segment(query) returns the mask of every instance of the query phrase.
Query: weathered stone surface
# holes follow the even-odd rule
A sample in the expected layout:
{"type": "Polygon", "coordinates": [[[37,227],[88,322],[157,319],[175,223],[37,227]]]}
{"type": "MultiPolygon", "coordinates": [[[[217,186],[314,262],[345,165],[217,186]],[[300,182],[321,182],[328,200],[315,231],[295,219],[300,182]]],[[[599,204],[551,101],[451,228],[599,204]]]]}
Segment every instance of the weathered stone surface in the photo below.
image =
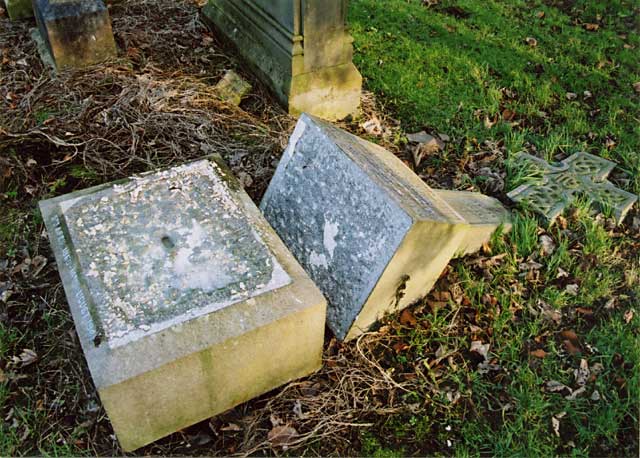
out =
{"type": "Polygon", "coordinates": [[[10,19],[15,20],[30,18],[34,16],[32,4],[31,0],[4,0],[5,6],[10,19]]]}
{"type": "Polygon", "coordinates": [[[239,106],[244,96],[249,93],[251,89],[251,85],[233,70],[230,70],[225,73],[224,77],[220,80],[216,86],[216,93],[220,99],[234,105],[239,106]]]}
{"type": "Polygon", "coordinates": [[[469,254],[477,252],[483,244],[489,241],[496,230],[501,226],[504,233],[509,232],[512,226],[509,213],[497,199],[479,193],[447,190],[435,190],[436,194],[456,211],[470,226],[463,241],[458,249],[456,256],[460,257],[469,254]]]}
{"type": "Polygon", "coordinates": [[[551,222],[573,203],[576,197],[582,194],[586,196],[602,208],[609,208],[618,222],[622,222],[627,213],[638,199],[638,196],[617,188],[606,179],[616,164],[603,158],[584,152],[579,152],[563,160],[556,166],[549,165],[544,160],[522,152],[517,159],[540,175],[540,183],[525,184],[508,193],[509,197],[515,201],[532,208],[551,222]]]}
{"type": "Polygon", "coordinates": [[[95,384],[123,449],[132,450],[225,410],[288,381],[314,371],[320,366],[326,307],[324,298],[263,218],[258,209],[226,169],[215,161],[205,160],[41,202],[41,208],[80,340],[95,384]]]}
{"type": "Polygon", "coordinates": [[[385,313],[405,307],[425,295],[435,282],[450,259],[461,249],[466,251],[473,245],[467,238],[471,225],[455,210],[441,197],[441,193],[431,189],[398,159],[383,148],[358,138],[316,118],[302,115],[261,205],[266,218],[329,300],[328,324],[339,339],[351,339],[366,330],[385,313]]]}
{"type": "Polygon", "coordinates": [[[360,102],[362,79],[352,62],[352,40],[346,26],[346,0],[274,0],[267,2],[255,0],[210,0],[203,12],[212,26],[233,43],[243,57],[273,90],[283,105],[295,116],[305,112],[328,119],[340,119],[357,112],[360,102]]]}
{"type": "Polygon", "coordinates": [[[33,0],[34,12],[40,33],[58,69],[82,67],[98,63],[108,59],[116,55],[116,47],[112,31],[108,10],[102,0],[33,0]]]}

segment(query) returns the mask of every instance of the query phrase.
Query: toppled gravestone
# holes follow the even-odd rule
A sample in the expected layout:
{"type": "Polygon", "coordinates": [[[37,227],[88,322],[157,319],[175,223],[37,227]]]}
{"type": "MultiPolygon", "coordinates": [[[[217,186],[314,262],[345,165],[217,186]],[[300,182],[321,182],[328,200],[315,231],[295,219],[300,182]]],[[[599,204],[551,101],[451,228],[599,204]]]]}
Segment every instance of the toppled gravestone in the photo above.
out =
{"type": "Polygon", "coordinates": [[[637,200],[638,196],[618,188],[606,179],[615,167],[616,163],[585,152],[578,152],[560,162],[556,165],[550,165],[542,159],[526,153],[520,153],[515,159],[528,168],[531,173],[538,173],[540,182],[523,184],[507,194],[514,201],[531,208],[540,214],[551,223],[581,195],[586,196],[602,209],[609,209],[619,225],[637,200]]]}
{"type": "Polygon", "coordinates": [[[266,222],[255,205],[227,170],[211,159],[47,200],[40,204],[75,324],[93,379],[123,449],[127,452],[230,408],[320,367],[325,321],[326,302],[322,295],[266,222]]]}
{"type": "Polygon", "coordinates": [[[452,257],[473,251],[487,241],[493,231],[504,223],[508,224],[508,213],[495,199],[471,193],[458,194],[433,190],[391,153],[376,145],[361,139],[309,115],[302,115],[261,204],[261,209],[270,223],[328,299],[329,305],[327,316],[328,325],[338,338],[348,340],[364,332],[385,313],[403,308],[426,295],[452,257]]]}
{"type": "Polygon", "coordinates": [[[62,69],[83,67],[99,63],[115,56],[116,50],[108,9],[102,0],[33,0],[33,7],[40,36],[57,69],[62,69]]]}

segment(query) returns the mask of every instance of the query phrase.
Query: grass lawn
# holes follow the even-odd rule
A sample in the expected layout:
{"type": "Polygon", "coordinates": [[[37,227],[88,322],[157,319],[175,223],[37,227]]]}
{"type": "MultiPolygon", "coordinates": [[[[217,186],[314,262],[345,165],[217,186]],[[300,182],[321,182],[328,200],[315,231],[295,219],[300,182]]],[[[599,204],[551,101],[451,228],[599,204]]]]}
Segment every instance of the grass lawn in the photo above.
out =
{"type": "MultiPolygon", "coordinates": [[[[380,326],[356,342],[342,344],[327,336],[323,370],[179,432],[136,452],[164,456],[209,455],[399,456],[403,455],[512,456],[638,456],[638,418],[640,391],[640,215],[636,207],[620,227],[595,212],[583,197],[551,227],[526,210],[513,208],[514,226],[510,234],[499,234],[478,254],[453,261],[424,301],[384,319],[380,326]],[[296,441],[287,448],[268,439],[277,424],[293,427],[296,441]]],[[[260,200],[295,121],[280,110],[259,81],[240,109],[222,104],[211,91],[228,67],[253,78],[198,20],[196,3],[189,0],[115,1],[110,11],[121,56],[110,64],[54,77],[41,63],[29,36],[30,22],[12,23],[0,14],[0,455],[118,455],[122,454],[88,373],[37,206],[39,200],[220,151],[255,200],[260,200]]],[[[355,60],[373,97],[367,97],[362,117],[344,122],[342,126],[391,148],[433,187],[482,191],[510,204],[505,195],[527,176],[511,159],[521,150],[555,161],[582,150],[619,162],[611,179],[618,187],[640,193],[640,92],[638,5],[632,1],[350,0],[350,22],[355,40],[355,60]],[[404,134],[421,130],[450,137],[442,151],[429,154],[416,166],[404,134]],[[387,134],[377,135],[362,127],[376,116],[387,134]]]]}
{"type": "MultiPolygon", "coordinates": [[[[457,282],[468,298],[466,313],[474,315],[464,332],[451,332],[450,321],[456,309],[448,310],[443,317],[418,307],[418,326],[399,332],[408,347],[394,357],[408,369],[418,360],[429,360],[429,349],[454,352],[469,348],[474,340],[490,345],[488,359],[500,369],[476,370],[477,364],[440,366],[439,386],[459,394],[460,400],[428,399],[424,413],[400,419],[391,417],[379,430],[367,435],[369,454],[443,453],[461,455],[611,455],[630,456],[638,454],[639,363],[640,359],[638,304],[640,300],[638,226],[630,223],[615,229],[590,214],[588,202],[582,200],[558,226],[546,227],[529,214],[517,212],[513,233],[496,241],[487,256],[506,253],[497,265],[481,268],[465,259],[454,263],[448,283],[457,282]],[[583,360],[592,371],[584,393],[573,398],[567,390],[548,390],[550,380],[577,389],[575,373],[583,360]],[[539,235],[550,237],[557,249],[550,255],[541,254],[539,235]],[[524,263],[532,260],[539,264],[533,270],[524,263]],[[570,284],[578,284],[577,292],[570,293],[570,284]]],[[[640,91],[633,86],[640,81],[638,19],[638,4],[630,1],[488,1],[352,0],[350,21],[355,39],[356,63],[363,73],[366,87],[375,93],[407,131],[443,132],[453,138],[444,151],[420,165],[428,179],[442,171],[455,177],[447,184],[481,190],[501,198],[518,184],[509,160],[521,150],[557,161],[576,151],[586,151],[617,161],[623,171],[616,183],[634,193],[640,193],[640,91]],[[507,186],[488,189],[485,173],[472,163],[485,152],[492,158],[481,165],[503,175],[507,186]]]]}

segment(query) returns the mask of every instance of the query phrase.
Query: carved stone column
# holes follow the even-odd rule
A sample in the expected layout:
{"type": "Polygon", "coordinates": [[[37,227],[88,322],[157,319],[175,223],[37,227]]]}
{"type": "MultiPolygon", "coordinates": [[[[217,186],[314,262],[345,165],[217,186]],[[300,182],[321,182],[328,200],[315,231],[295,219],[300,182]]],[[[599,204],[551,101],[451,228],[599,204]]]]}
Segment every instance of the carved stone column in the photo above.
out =
{"type": "Polygon", "coordinates": [[[360,102],[362,78],[352,62],[352,39],[346,25],[347,0],[210,0],[203,12],[214,28],[233,43],[241,55],[273,90],[282,104],[294,115],[306,112],[331,120],[340,119],[357,112],[360,102]]]}

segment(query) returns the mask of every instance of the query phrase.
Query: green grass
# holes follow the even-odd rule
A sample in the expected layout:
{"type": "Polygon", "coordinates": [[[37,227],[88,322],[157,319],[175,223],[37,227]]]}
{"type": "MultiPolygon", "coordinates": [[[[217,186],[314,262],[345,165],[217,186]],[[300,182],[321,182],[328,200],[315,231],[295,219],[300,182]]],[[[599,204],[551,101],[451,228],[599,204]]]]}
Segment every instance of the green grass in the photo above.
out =
{"type": "MultiPolygon", "coordinates": [[[[461,400],[453,405],[443,396],[431,396],[428,390],[413,396],[425,406],[421,414],[386,419],[365,441],[365,453],[401,451],[406,454],[452,454],[460,456],[594,456],[604,455],[637,456],[640,347],[639,287],[639,259],[637,241],[619,233],[615,238],[603,219],[597,219],[587,199],[580,199],[566,215],[568,229],[541,223],[535,215],[523,210],[515,211],[513,232],[492,242],[492,254],[507,253],[500,263],[482,270],[460,259],[444,284],[458,281],[470,305],[457,314],[455,304],[434,314],[419,305],[413,309],[420,325],[412,329],[399,328],[397,338],[411,346],[408,352],[397,356],[394,364],[407,368],[424,358],[429,360],[441,345],[460,352],[433,381],[461,394],[461,400]],[[600,364],[603,370],[586,384],[586,392],[574,399],[543,389],[551,379],[576,389],[574,373],[583,357],[591,368],[600,364]],[[473,339],[490,344],[490,358],[501,370],[481,375],[468,351],[473,339]],[[573,355],[567,352],[561,331],[572,330],[579,336],[580,352],[573,355]],[[540,254],[539,235],[544,231],[553,239],[557,249],[547,257],[540,254]],[[531,278],[519,265],[531,259],[543,265],[531,278]],[[540,303],[562,314],[560,324],[539,311],[540,303]],[[553,416],[560,417],[559,436],[552,429],[553,416]],[[571,283],[578,284],[577,296],[565,288],[571,283]],[[539,348],[546,353],[542,359],[530,354],[539,348]],[[624,313],[635,309],[635,315],[628,323],[624,313]],[[602,397],[598,402],[591,399],[595,390],[602,397]],[[614,307],[604,307],[613,297],[614,307]]],[[[627,191],[640,193],[640,96],[632,87],[640,78],[637,59],[640,37],[632,32],[639,6],[630,1],[520,1],[443,0],[428,8],[419,0],[351,0],[350,20],[355,40],[356,60],[368,87],[408,132],[420,129],[447,134],[456,140],[447,145],[446,155],[432,160],[436,168],[479,151],[486,139],[503,146],[505,162],[490,165],[506,173],[504,193],[524,183],[534,183],[541,178],[512,159],[517,152],[529,151],[549,161],[583,150],[617,161],[628,179],[627,191]],[[598,31],[587,31],[582,23],[598,23],[598,31]],[[516,114],[512,120],[502,118],[506,109],[516,114]],[[536,47],[526,44],[528,36],[537,39],[536,47]],[[567,92],[578,95],[569,101],[567,92]]]]}
{"type": "Polygon", "coordinates": [[[633,1],[576,1],[571,9],[558,8],[560,2],[512,0],[503,2],[474,0],[444,1],[428,9],[420,0],[353,0],[350,21],[355,39],[356,63],[364,75],[366,86],[377,94],[398,116],[407,130],[425,127],[457,137],[504,140],[510,153],[521,149],[525,141],[533,143],[550,160],[556,154],[584,150],[617,160],[632,176],[632,191],[640,192],[640,125],[637,121],[639,96],[632,86],[640,78],[637,61],[640,36],[631,32],[634,26],[633,1]],[[517,126],[501,119],[505,109],[514,112],[517,126]],[[600,23],[599,31],[587,31],[580,23],[600,23]],[[528,36],[537,39],[537,46],[533,47],[526,43],[528,36]],[[606,139],[613,139],[617,145],[610,152],[606,139]],[[490,128],[485,127],[485,117],[497,123],[490,128]],[[567,92],[578,94],[575,100],[567,100],[567,92]],[[463,12],[464,18],[456,17],[456,8],[463,12]]]}

